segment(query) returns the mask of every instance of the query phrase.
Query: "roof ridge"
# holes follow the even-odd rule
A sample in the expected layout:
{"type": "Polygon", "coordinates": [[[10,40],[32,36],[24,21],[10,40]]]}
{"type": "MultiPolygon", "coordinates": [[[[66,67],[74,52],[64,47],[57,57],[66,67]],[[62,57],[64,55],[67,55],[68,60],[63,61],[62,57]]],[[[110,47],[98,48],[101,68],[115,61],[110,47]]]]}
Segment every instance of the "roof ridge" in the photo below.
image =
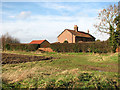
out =
{"type": "Polygon", "coordinates": [[[75,35],[75,36],[86,37],[91,38],[95,38],[95,37],[88,33],[83,31],[79,31],[77,32],[74,30],[68,29],[64,29],[64,30],[61,34],[60,33],[58,37],[66,30],[75,35]],[[80,34],[81,32],[81,36],[80,34]]]}
{"type": "Polygon", "coordinates": [[[44,42],[46,40],[33,40],[29,43],[32,44],[40,44],[44,42]]]}
{"type": "Polygon", "coordinates": [[[31,40],[34,41],[44,41],[42,40],[31,40]]]}
{"type": "MultiPolygon", "coordinates": [[[[64,30],[68,30],[73,31],[75,30],[66,29],[64,30]]],[[[79,32],[81,32],[85,33],[87,32],[81,31],[77,31],[79,32]]],[[[75,31],[75,32],[76,32],[76,31],[75,31]]]]}
{"type": "MultiPolygon", "coordinates": [[[[74,34],[75,36],[78,36],[78,35],[76,35],[76,34],[79,34],[82,33],[88,35],[87,37],[93,37],[93,38],[96,38],[92,36],[92,35],[83,31],[78,31],[78,32],[75,31],[73,30],[67,30],[70,31],[70,33],[74,34]],[[73,31],[72,33],[71,31],[73,31]],[[75,33],[77,33],[75,34],[75,33]]],[[[83,37],[84,35],[82,35],[83,37]]],[[[86,36],[85,36],[86,37],[86,36]]]]}

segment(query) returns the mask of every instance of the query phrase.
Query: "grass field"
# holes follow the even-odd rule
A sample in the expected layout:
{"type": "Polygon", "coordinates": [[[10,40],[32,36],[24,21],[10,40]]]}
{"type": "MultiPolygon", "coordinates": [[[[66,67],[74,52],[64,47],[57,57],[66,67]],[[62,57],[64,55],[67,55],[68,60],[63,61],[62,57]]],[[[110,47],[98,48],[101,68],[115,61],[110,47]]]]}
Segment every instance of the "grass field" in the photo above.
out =
{"type": "Polygon", "coordinates": [[[29,52],[20,52],[15,51],[11,52],[12,51],[6,51],[6,53],[11,53],[29,55],[45,56],[49,57],[47,56],[55,57],[54,59],[42,61],[38,61],[30,62],[15,64],[6,64],[2,66],[2,76],[3,84],[2,84],[4,89],[11,88],[56,88],[118,88],[118,63],[118,53],[99,54],[87,53],[54,53],[56,52],[51,53],[47,53],[29,52]]]}

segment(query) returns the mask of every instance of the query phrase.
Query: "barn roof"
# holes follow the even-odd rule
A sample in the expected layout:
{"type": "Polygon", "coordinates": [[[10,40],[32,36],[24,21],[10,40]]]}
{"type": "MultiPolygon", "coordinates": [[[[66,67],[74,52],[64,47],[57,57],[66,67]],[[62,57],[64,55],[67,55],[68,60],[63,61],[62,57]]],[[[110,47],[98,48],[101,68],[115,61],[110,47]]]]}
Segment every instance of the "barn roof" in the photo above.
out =
{"type": "Polygon", "coordinates": [[[73,34],[74,35],[78,37],[82,37],[91,38],[96,38],[94,37],[88,33],[82,32],[83,31],[78,31],[76,32],[75,30],[65,29],[58,37],[66,30],[73,34]]]}
{"type": "Polygon", "coordinates": [[[30,44],[40,44],[44,42],[46,40],[34,40],[29,43],[30,44]]]}

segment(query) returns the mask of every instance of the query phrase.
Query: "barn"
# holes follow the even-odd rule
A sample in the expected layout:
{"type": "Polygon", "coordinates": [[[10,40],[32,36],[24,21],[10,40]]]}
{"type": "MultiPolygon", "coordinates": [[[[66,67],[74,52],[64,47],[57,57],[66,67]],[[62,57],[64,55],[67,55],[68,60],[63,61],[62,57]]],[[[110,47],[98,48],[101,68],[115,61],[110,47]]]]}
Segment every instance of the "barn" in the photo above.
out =
{"type": "Polygon", "coordinates": [[[44,52],[54,52],[50,47],[50,43],[46,40],[34,40],[29,43],[30,44],[35,44],[39,45],[38,48],[39,51],[44,52]]]}
{"type": "Polygon", "coordinates": [[[45,48],[50,47],[50,43],[46,40],[33,40],[28,44],[38,44],[39,46],[39,48],[45,48]]]}

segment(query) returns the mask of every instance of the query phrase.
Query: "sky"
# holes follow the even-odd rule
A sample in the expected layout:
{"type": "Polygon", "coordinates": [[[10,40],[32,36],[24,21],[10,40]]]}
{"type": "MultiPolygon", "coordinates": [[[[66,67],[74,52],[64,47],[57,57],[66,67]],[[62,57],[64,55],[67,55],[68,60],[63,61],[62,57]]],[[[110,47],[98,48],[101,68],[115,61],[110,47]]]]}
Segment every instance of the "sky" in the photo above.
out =
{"type": "Polygon", "coordinates": [[[113,5],[118,3],[116,2],[2,2],[2,12],[0,12],[0,13],[2,16],[2,30],[1,35],[7,33],[7,32],[13,37],[18,38],[21,42],[22,43],[28,43],[32,41],[33,40],[40,40],[45,39],[52,43],[57,41],[57,36],[65,29],[69,29],[73,30],[74,29],[74,25],[78,25],[78,30],[81,31],[87,32],[88,28],[90,33],[90,34],[94,36],[97,39],[103,40],[107,40],[109,37],[110,36],[106,34],[102,34],[98,32],[94,25],[98,23],[98,18],[97,20],[98,14],[102,9],[106,8],[110,5],[113,5]]]}

